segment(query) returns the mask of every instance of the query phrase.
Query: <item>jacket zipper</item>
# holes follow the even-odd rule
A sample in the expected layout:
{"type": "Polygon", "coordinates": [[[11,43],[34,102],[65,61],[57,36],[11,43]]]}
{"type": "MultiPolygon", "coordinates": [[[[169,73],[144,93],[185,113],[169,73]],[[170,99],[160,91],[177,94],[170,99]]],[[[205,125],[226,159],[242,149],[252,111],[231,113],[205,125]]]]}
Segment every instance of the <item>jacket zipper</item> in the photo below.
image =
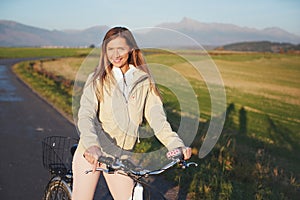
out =
{"type": "MultiPolygon", "coordinates": [[[[148,75],[145,75],[141,76],[138,80],[134,82],[133,86],[129,92],[128,95],[128,100],[126,97],[124,93],[124,89],[123,91],[123,95],[126,103],[127,111],[128,112],[129,112],[128,108],[128,104],[131,94],[135,88],[138,84],[139,83],[143,81],[148,78],[148,75]]],[[[138,133],[137,131],[137,142],[140,143],[139,131],[138,133]]],[[[126,81],[124,73],[123,76],[123,80],[125,85],[127,86],[127,82],[126,81]]],[[[129,116],[129,113],[128,114],[129,116]]]]}
{"type": "Polygon", "coordinates": [[[130,91],[129,90],[128,96],[130,96],[132,92],[138,84],[139,83],[143,81],[149,77],[146,75],[141,76],[137,81],[136,80],[133,86],[130,91]]]}

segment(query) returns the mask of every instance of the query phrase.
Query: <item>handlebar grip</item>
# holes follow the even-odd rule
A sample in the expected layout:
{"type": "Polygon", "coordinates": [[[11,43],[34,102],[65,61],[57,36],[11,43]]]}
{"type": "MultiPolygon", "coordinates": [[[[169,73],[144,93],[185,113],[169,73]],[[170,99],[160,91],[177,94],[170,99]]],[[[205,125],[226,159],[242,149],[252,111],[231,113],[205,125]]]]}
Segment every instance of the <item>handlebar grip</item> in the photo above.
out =
{"type": "Polygon", "coordinates": [[[129,160],[128,159],[126,160],[122,160],[122,162],[124,165],[125,166],[127,167],[125,168],[131,169],[135,169],[139,166],[137,166],[129,160]]]}
{"type": "Polygon", "coordinates": [[[101,156],[98,158],[98,162],[103,163],[107,165],[111,165],[113,162],[114,161],[113,158],[109,157],[101,156]]]}
{"type": "Polygon", "coordinates": [[[176,149],[169,151],[166,155],[168,159],[181,159],[179,160],[183,159],[183,153],[181,148],[176,148],[176,149]]]}

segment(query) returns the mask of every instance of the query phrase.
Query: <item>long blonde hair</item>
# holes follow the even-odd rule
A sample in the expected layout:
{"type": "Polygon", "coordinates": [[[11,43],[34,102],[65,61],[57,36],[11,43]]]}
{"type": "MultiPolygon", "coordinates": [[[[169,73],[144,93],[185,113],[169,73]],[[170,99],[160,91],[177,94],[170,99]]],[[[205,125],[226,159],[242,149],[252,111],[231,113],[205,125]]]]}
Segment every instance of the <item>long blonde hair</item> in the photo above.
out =
{"type": "Polygon", "coordinates": [[[104,87],[107,86],[110,88],[110,86],[113,82],[112,68],[113,66],[109,61],[107,55],[106,48],[108,43],[112,40],[118,37],[124,38],[127,44],[132,51],[129,53],[128,64],[132,64],[137,68],[147,73],[149,77],[151,88],[160,97],[160,93],[155,85],[145,61],[145,60],[141,51],[138,47],[136,42],[131,32],[127,28],[123,27],[114,27],[109,30],[106,34],[103,40],[102,45],[102,50],[98,67],[96,69],[93,78],[93,83],[96,90],[96,95],[99,101],[103,101],[104,92],[104,87]]]}

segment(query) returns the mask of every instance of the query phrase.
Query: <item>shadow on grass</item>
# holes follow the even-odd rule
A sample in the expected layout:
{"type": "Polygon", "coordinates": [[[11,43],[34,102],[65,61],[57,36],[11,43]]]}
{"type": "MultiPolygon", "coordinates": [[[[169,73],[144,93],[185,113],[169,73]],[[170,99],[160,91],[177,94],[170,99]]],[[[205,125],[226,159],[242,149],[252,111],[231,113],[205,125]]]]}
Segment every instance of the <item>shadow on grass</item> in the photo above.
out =
{"type": "MultiPolygon", "coordinates": [[[[299,141],[294,138],[294,133],[286,127],[267,116],[264,120],[264,124],[268,127],[265,137],[267,137],[273,142],[269,143],[258,138],[247,134],[248,130],[248,117],[247,110],[242,107],[237,112],[234,104],[229,104],[227,109],[225,125],[221,136],[218,142],[210,154],[203,159],[197,158],[197,151],[191,159],[200,165],[196,168],[191,168],[184,170],[180,170],[170,171],[164,174],[165,179],[172,181],[171,188],[177,186],[177,199],[296,199],[300,194],[300,184],[296,181],[300,178],[297,171],[300,161],[296,156],[299,151],[299,141]]],[[[198,133],[192,145],[194,152],[200,148],[209,122],[204,123],[200,123],[198,133]]],[[[153,185],[159,185],[159,182],[154,182],[153,185]]],[[[168,115],[175,115],[175,113],[170,114],[167,109],[168,115]]],[[[172,116],[172,118],[176,118],[180,116],[172,116]]],[[[162,191],[167,192],[168,188],[162,191]]]]}

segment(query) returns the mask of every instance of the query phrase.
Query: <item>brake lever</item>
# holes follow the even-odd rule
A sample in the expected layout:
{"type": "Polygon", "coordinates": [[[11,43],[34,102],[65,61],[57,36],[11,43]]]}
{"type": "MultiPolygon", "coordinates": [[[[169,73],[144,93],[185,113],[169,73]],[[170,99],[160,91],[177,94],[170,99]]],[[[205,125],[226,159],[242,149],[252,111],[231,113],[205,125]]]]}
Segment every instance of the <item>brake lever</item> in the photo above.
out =
{"type": "Polygon", "coordinates": [[[199,165],[197,163],[193,162],[186,162],[184,159],[183,162],[182,160],[180,164],[182,169],[188,168],[194,166],[192,167],[196,167],[199,165]]]}
{"type": "Polygon", "coordinates": [[[115,160],[111,165],[112,168],[116,170],[120,169],[122,165],[121,160],[120,162],[119,158],[115,159],[115,160]]]}
{"type": "MultiPolygon", "coordinates": [[[[110,169],[106,169],[99,167],[95,169],[97,170],[95,171],[102,171],[106,173],[111,173],[110,169]]],[[[86,169],[85,174],[88,174],[94,171],[92,170],[87,170],[86,169]]]]}
{"type": "Polygon", "coordinates": [[[198,165],[198,164],[194,162],[190,162],[185,165],[188,167],[192,166],[197,167],[198,165]]]}

